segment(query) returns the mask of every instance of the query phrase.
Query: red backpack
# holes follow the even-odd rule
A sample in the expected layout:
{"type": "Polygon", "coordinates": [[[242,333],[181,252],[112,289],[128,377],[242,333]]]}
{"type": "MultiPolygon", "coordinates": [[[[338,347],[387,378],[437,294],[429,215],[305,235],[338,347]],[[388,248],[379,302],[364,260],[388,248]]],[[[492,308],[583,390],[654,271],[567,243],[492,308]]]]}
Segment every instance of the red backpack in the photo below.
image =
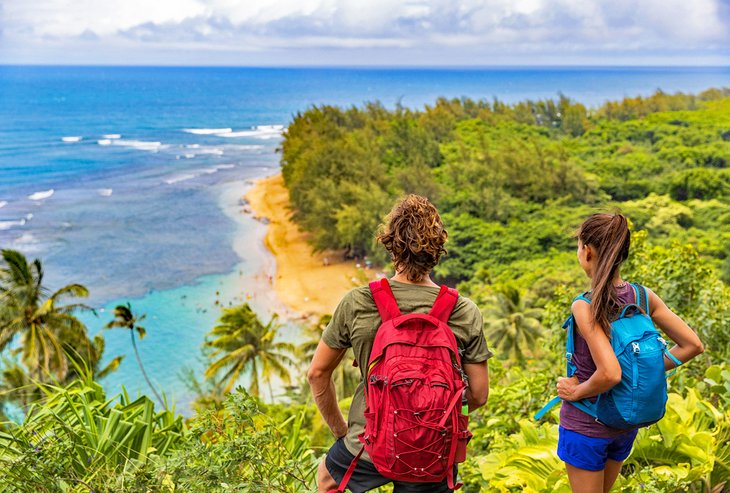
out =
{"type": "Polygon", "coordinates": [[[382,320],[375,337],[369,360],[365,386],[366,408],[364,415],[366,420],[365,431],[358,437],[364,446],[352,462],[336,492],[343,492],[363,451],[367,451],[377,470],[386,478],[407,482],[440,482],[447,478],[449,488],[458,490],[463,484],[454,484],[454,464],[465,461],[466,445],[471,435],[467,428],[468,416],[461,413],[462,394],[468,384],[461,364],[455,337],[447,323],[459,296],[457,291],[443,285],[429,314],[401,314],[387,279],[370,283],[370,288],[382,320]]]}

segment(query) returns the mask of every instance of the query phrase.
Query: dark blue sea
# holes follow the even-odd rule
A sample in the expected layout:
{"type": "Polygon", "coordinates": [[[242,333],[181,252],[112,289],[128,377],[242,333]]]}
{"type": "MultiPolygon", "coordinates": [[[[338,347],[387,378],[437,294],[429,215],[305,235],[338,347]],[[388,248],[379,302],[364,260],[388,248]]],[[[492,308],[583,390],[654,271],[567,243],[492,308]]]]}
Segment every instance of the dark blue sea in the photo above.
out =
{"type": "MultiPolygon", "coordinates": [[[[85,284],[92,292],[88,302],[98,309],[98,316],[83,315],[93,334],[101,330],[116,303],[130,301],[134,309],[147,315],[143,323],[149,334],[140,344],[143,359],[156,383],[185,410],[190,396],[179,376],[186,366],[199,374],[204,364],[199,353],[204,337],[219,315],[221,305],[250,301],[264,319],[283,308],[262,280],[276,268],[261,242],[266,227],[242,213],[241,197],[254,179],[277,173],[281,132],[296,113],[319,104],[356,105],[377,100],[390,108],[398,104],[417,109],[441,96],[508,101],[554,98],[561,94],[593,107],[625,96],[648,95],[656,90],[698,92],[711,87],[730,87],[730,68],[532,68],[443,70],[439,69],[332,69],[73,67],[0,66],[0,247],[18,249],[43,261],[48,287],[55,288],[74,282],[85,284]]],[[[125,333],[109,331],[106,355],[127,354],[120,370],[105,381],[108,390],[117,392],[122,384],[132,391],[145,390],[125,333]]]]}

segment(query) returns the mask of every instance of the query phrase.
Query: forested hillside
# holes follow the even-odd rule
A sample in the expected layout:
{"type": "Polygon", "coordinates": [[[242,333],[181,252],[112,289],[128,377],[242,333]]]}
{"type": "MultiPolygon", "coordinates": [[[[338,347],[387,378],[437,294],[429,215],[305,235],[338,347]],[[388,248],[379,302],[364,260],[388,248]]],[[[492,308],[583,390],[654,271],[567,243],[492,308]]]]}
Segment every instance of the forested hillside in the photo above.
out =
{"type": "Polygon", "coordinates": [[[632,218],[635,230],[647,229],[653,243],[666,244],[676,240],[694,245],[717,266],[726,281],[730,280],[730,215],[730,101],[727,90],[710,90],[697,96],[657,94],[648,98],[627,99],[592,111],[563,97],[556,101],[525,102],[510,106],[497,102],[442,99],[421,111],[400,108],[390,111],[375,103],[359,108],[316,107],[296,116],[287,130],[282,150],[283,172],[298,219],[319,248],[349,248],[352,254],[378,254],[371,235],[395,198],[409,191],[429,196],[439,207],[451,232],[450,255],[439,271],[440,276],[458,282],[470,279],[480,267],[525,271],[512,263],[573,248],[569,232],[587,214],[597,209],[619,208],[632,218]]]}

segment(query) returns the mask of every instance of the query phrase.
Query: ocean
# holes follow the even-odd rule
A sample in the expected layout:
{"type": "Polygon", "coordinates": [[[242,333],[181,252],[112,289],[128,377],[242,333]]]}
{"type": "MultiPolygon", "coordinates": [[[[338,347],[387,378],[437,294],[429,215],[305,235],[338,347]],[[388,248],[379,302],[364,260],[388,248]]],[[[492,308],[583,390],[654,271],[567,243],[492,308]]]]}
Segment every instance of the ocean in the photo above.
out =
{"type": "MultiPolygon", "coordinates": [[[[355,105],[378,100],[388,107],[400,105],[417,109],[441,96],[498,99],[510,103],[525,99],[555,98],[561,93],[591,107],[626,96],[647,95],[656,90],[698,92],[711,87],[730,87],[730,68],[560,68],[412,69],[68,67],[0,66],[0,248],[14,248],[43,261],[46,285],[52,290],[69,283],[82,283],[90,289],[89,303],[98,313],[82,315],[92,334],[102,331],[115,304],[129,301],[135,311],[146,314],[147,337],[139,343],[142,359],[153,380],[183,412],[189,411],[190,393],[180,375],[187,368],[200,375],[205,365],[200,346],[220,314],[220,307],[249,301],[265,322],[275,313],[286,312],[265,280],[276,271],[273,259],[262,244],[266,226],[242,212],[241,198],[254,179],[278,173],[280,134],[296,113],[319,104],[355,105]]],[[[119,370],[103,382],[109,392],[118,392],[123,384],[132,393],[145,390],[126,332],[105,330],[107,359],[122,353],[126,357],[119,370]]],[[[282,337],[296,341],[296,327],[288,323],[282,337]]]]}

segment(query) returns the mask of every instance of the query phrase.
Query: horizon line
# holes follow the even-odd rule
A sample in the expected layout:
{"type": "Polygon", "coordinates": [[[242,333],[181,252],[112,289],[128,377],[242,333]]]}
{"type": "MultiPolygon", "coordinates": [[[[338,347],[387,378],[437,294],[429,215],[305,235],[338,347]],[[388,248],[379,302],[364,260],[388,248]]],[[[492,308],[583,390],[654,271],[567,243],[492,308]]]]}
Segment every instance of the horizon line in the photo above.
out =
{"type": "Polygon", "coordinates": [[[379,65],[363,64],[359,65],[287,64],[267,65],[203,64],[154,64],[150,63],[128,64],[102,63],[6,63],[0,61],[0,67],[54,67],[77,68],[196,68],[285,69],[299,69],[330,70],[334,69],[349,70],[489,70],[518,69],[730,69],[730,64],[699,64],[695,65],[679,64],[675,65],[659,64],[561,64],[511,64],[477,65],[379,65]]]}

